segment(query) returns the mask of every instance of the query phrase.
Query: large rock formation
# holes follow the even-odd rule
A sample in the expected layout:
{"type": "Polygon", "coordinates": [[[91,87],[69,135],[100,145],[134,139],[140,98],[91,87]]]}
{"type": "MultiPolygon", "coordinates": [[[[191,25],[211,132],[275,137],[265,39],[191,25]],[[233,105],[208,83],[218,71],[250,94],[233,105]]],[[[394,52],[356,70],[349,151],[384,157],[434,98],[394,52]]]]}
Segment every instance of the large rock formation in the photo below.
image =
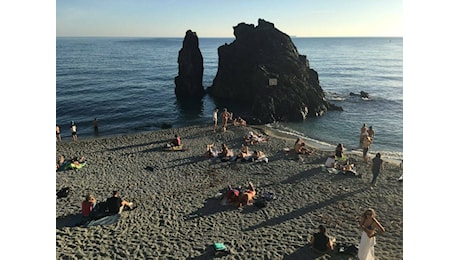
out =
{"type": "Polygon", "coordinates": [[[256,27],[251,24],[240,23],[234,29],[235,40],[230,44],[226,44],[218,48],[219,63],[217,73],[212,86],[208,89],[210,94],[216,99],[248,105],[249,115],[253,116],[256,122],[265,123],[276,121],[295,121],[304,120],[308,116],[319,116],[329,109],[341,109],[325,101],[325,95],[320,85],[317,72],[309,67],[309,63],[305,55],[300,55],[289,36],[275,28],[273,23],[259,19],[256,27]]]}
{"type": "Polygon", "coordinates": [[[199,47],[198,38],[195,32],[188,30],[183,41],[183,46],[179,52],[178,60],[179,68],[179,72],[177,77],[175,77],[175,93],[177,98],[201,98],[204,94],[204,89],[202,84],[203,78],[203,58],[199,47]]]}

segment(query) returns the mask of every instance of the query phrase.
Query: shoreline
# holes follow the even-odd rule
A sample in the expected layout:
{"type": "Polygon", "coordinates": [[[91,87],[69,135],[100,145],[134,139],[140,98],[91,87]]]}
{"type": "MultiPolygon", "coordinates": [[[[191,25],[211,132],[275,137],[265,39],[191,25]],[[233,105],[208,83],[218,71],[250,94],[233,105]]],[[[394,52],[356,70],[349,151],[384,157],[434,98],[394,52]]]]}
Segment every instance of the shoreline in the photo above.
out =
{"type": "MultiPolygon", "coordinates": [[[[257,129],[262,132],[269,136],[286,140],[294,143],[297,137],[301,137],[305,142],[308,147],[318,150],[326,152],[335,152],[335,145],[323,142],[306,136],[306,138],[302,136],[297,135],[293,133],[287,133],[278,130],[266,125],[249,125],[248,123],[247,127],[257,129]]],[[[210,125],[206,124],[198,124],[196,125],[190,125],[182,127],[171,128],[154,130],[155,131],[146,131],[129,133],[121,134],[115,134],[96,136],[85,136],[80,140],[94,140],[106,138],[114,138],[120,136],[140,135],[160,131],[173,131],[176,129],[191,127],[206,127],[210,125]]],[[[388,156],[388,153],[398,153],[400,152],[389,151],[385,151],[381,154],[387,162],[398,165],[401,163],[402,158],[403,154],[401,153],[400,157],[394,157],[388,156]]],[[[358,156],[362,156],[362,149],[346,149],[346,154],[352,154],[358,156]]],[[[369,151],[368,154],[371,158],[377,153],[373,151],[369,151]]],[[[72,142],[71,137],[72,136],[68,136],[66,140],[60,142],[72,142]]],[[[230,126],[232,128],[236,126],[230,126]]]]}
{"type": "MultiPolygon", "coordinates": [[[[375,249],[377,257],[383,259],[403,259],[403,184],[397,181],[401,174],[398,166],[389,163],[379,178],[375,189],[369,189],[371,175],[369,165],[365,165],[360,157],[350,154],[356,161],[357,171],[363,174],[362,178],[345,176],[323,172],[322,167],[329,153],[317,150],[311,156],[285,155],[283,148],[293,146],[292,138],[271,136],[267,142],[252,145],[251,149],[262,150],[269,158],[269,162],[223,162],[204,159],[206,144],[227,144],[237,153],[241,147],[243,136],[250,131],[262,132],[260,126],[244,127],[229,127],[225,133],[212,131],[212,126],[200,125],[136,134],[56,143],[56,156],[62,154],[69,158],[75,156],[85,156],[88,164],[81,169],[56,172],[56,191],[64,187],[70,187],[71,191],[68,197],[56,200],[56,258],[72,258],[191,259],[210,259],[212,252],[209,247],[216,242],[224,243],[230,250],[230,254],[221,259],[322,259],[307,246],[308,240],[319,224],[325,225],[329,234],[335,237],[338,243],[347,243],[358,245],[361,234],[355,220],[368,206],[376,209],[378,219],[387,231],[377,238],[375,249]],[[67,227],[64,220],[79,213],[81,203],[87,193],[92,193],[98,201],[103,201],[110,196],[111,190],[118,190],[123,198],[133,202],[138,207],[131,211],[121,213],[119,220],[114,224],[90,227],[67,227]],[[259,209],[253,205],[240,210],[235,207],[221,205],[215,196],[226,189],[227,185],[245,187],[250,180],[255,184],[258,196],[266,192],[273,192],[278,198],[269,202],[267,207],[259,209]],[[161,146],[173,137],[175,132],[179,134],[187,150],[180,152],[164,152],[161,146]]],[[[332,252],[329,259],[348,259],[336,252],[332,252]]]]}

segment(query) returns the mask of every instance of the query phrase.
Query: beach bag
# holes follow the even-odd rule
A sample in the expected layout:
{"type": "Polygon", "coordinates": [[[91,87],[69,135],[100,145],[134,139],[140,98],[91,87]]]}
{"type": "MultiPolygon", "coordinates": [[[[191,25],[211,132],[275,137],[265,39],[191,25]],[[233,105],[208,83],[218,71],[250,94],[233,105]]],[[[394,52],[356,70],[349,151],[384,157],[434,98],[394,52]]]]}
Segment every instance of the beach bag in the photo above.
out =
{"type": "Polygon", "coordinates": [[[60,198],[67,197],[70,192],[70,188],[69,187],[65,187],[61,189],[56,193],[57,198],[60,198]]]}
{"type": "Polygon", "coordinates": [[[267,206],[267,202],[263,197],[262,199],[258,199],[254,204],[255,206],[259,208],[263,208],[267,206]]]}
{"type": "Polygon", "coordinates": [[[221,254],[224,255],[228,254],[229,252],[228,248],[222,243],[216,243],[218,242],[214,243],[213,244],[212,246],[214,250],[214,255],[216,255],[216,256],[221,254]]]}
{"type": "Polygon", "coordinates": [[[358,247],[356,245],[350,244],[346,246],[345,247],[343,253],[347,255],[353,256],[357,256],[358,252],[358,247]]]}

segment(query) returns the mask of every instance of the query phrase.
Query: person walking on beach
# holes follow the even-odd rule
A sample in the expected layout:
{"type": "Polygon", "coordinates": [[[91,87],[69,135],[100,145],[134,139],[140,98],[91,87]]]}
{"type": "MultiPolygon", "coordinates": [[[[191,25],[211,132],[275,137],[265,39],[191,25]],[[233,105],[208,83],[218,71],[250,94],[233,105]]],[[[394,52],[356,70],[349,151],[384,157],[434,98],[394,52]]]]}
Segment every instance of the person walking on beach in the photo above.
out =
{"type": "Polygon", "coordinates": [[[97,118],[94,118],[93,122],[92,122],[95,134],[97,135],[98,133],[98,122],[97,118]]]}
{"type": "Polygon", "coordinates": [[[71,123],[70,128],[72,133],[72,137],[73,141],[77,141],[78,137],[77,136],[77,126],[74,121],[71,121],[71,123]]]}
{"type": "Polygon", "coordinates": [[[222,128],[224,133],[226,130],[227,124],[229,119],[231,118],[231,114],[227,111],[227,108],[224,108],[222,114],[221,113],[222,121],[222,125],[223,127],[222,128]]]}
{"type": "Polygon", "coordinates": [[[361,260],[374,260],[375,258],[374,251],[374,247],[376,243],[376,236],[381,234],[386,231],[383,226],[379,222],[376,218],[376,214],[374,209],[368,208],[361,216],[359,222],[359,226],[362,231],[362,233],[358,251],[358,258],[361,260]]]}
{"type": "Polygon", "coordinates": [[[376,183],[378,175],[383,171],[383,162],[384,162],[381,158],[381,154],[379,153],[378,152],[372,160],[372,171],[373,177],[371,182],[371,186],[374,187],[376,186],[376,183]]]}
{"type": "Polygon", "coordinates": [[[60,127],[57,123],[56,126],[56,140],[58,141],[62,141],[60,130],[60,127]]]}
{"type": "Polygon", "coordinates": [[[218,125],[218,114],[219,110],[220,109],[216,108],[213,113],[213,122],[214,124],[213,129],[215,133],[218,125]]]}

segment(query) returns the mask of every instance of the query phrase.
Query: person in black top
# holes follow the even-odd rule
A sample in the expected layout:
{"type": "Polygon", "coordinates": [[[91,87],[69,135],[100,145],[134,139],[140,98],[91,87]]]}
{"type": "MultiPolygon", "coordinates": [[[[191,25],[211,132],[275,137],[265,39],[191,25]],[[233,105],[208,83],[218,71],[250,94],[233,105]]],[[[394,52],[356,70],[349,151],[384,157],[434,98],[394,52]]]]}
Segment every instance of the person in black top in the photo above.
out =
{"type": "Polygon", "coordinates": [[[120,198],[118,191],[113,191],[113,196],[107,199],[106,202],[106,206],[108,210],[108,213],[112,215],[116,214],[121,213],[125,206],[131,208],[133,207],[133,203],[120,198]]]}
{"type": "Polygon", "coordinates": [[[333,250],[333,240],[327,235],[326,234],[326,230],[324,226],[320,225],[318,226],[319,232],[313,234],[313,235],[311,239],[310,244],[315,252],[320,253],[325,253],[330,250],[333,250]]]}

